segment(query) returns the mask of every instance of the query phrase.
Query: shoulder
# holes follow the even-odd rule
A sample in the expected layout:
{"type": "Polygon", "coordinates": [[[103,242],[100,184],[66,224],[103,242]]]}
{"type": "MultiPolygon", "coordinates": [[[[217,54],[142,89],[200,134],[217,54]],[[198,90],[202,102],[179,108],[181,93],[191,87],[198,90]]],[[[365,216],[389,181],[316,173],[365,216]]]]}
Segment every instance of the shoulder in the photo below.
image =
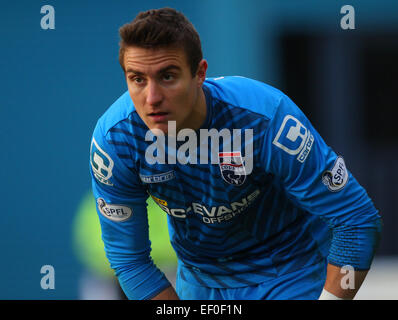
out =
{"type": "Polygon", "coordinates": [[[211,92],[213,98],[220,100],[228,104],[248,110],[262,115],[270,119],[272,119],[284,94],[280,90],[260,81],[239,76],[225,76],[227,77],[207,78],[204,84],[211,92]]]}
{"type": "Polygon", "coordinates": [[[105,137],[109,130],[115,126],[120,122],[128,118],[135,109],[134,105],[131,99],[128,91],[127,91],[121,95],[105,112],[98,120],[94,132],[96,135],[100,134],[105,137]]]}
{"type": "Polygon", "coordinates": [[[132,158],[129,145],[125,134],[120,132],[127,126],[129,122],[123,120],[130,120],[132,113],[136,112],[128,92],[125,92],[112,104],[98,120],[94,129],[91,141],[90,150],[90,160],[93,177],[103,185],[100,186],[106,185],[111,187],[119,185],[119,191],[125,188],[139,188],[139,184],[136,176],[132,172],[132,164],[127,160],[132,158]]]}

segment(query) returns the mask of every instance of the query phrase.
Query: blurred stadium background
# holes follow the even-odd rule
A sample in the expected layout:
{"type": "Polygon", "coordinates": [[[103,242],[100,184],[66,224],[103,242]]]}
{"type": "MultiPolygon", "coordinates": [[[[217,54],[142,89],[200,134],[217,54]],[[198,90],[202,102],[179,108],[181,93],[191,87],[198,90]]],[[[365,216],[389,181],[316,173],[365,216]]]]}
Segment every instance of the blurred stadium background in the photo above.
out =
{"type": "MultiPolygon", "coordinates": [[[[191,19],[201,36],[204,54],[209,63],[208,76],[240,75],[257,79],[282,89],[302,108],[329,145],[344,156],[349,168],[371,196],[384,219],[383,236],[372,268],[356,299],[398,299],[398,185],[398,132],[396,125],[398,110],[395,97],[398,85],[398,2],[394,0],[367,1],[303,0],[262,0],[126,1],[29,1],[18,0],[1,4],[0,15],[0,136],[1,156],[0,161],[1,233],[0,299],[104,299],[117,297],[98,248],[98,226],[81,212],[90,210],[90,179],[88,169],[88,154],[91,135],[96,121],[112,102],[127,89],[118,62],[118,28],[142,10],[170,6],[182,11],[191,19]],[[341,30],[341,6],[351,4],[355,10],[355,30],[341,30]],[[55,290],[43,290],[40,285],[42,265],[52,265],[55,270],[55,290]],[[55,8],[55,30],[42,30],[40,8],[47,4],[55,8]],[[85,224],[94,230],[86,231],[85,224]]],[[[171,252],[163,248],[164,230],[161,238],[152,240],[158,248],[154,252],[168,276],[173,277],[167,264],[173,262],[172,252],[165,257],[155,252],[171,252]]]]}

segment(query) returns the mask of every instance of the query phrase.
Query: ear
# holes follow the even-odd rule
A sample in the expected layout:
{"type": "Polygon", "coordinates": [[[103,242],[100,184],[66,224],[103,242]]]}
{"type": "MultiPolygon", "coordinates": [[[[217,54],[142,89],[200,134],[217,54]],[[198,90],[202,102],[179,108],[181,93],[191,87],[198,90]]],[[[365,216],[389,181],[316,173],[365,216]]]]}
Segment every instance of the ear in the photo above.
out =
{"type": "Polygon", "coordinates": [[[203,82],[205,81],[207,68],[208,68],[208,65],[206,60],[202,59],[199,63],[198,68],[197,74],[196,74],[198,78],[198,87],[202,86],[203,82]]]}

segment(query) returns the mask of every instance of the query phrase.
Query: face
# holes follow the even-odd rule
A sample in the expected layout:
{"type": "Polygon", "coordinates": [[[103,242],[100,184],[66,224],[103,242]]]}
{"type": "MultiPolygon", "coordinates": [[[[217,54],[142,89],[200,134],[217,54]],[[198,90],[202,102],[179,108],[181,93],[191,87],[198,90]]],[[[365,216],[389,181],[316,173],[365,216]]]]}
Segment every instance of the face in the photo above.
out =
{"type": "Polygon", "coordinates": [[[128,47],[124,54],[124,65],[128,90],[137,112],[149,129],[161,129],[166,135],[168,131],[168,121],[176,121],[177,131],[184,128],[198,129],[205,119],[206,113],[206,106],[203,91],[201,87],[205,78],[207,64],[204,59],[200,62],[197,74],[193,78],[183,49],[173,48],[148,49],[136,47],[128,47]]]}

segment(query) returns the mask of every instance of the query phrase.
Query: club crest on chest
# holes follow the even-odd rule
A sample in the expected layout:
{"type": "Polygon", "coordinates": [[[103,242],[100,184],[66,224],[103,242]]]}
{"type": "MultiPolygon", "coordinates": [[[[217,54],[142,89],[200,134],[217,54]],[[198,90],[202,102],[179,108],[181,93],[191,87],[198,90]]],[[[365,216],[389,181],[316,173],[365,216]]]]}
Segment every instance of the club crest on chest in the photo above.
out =
{"type": "Polygon", "coordinates": [[[236,186],[242,186],[246,179],[246,172],[242,156],[240,151],[236,152],[219,152],[218,155],[219,165],[221,173],[222,178],[229,184],[236,186]]]}

